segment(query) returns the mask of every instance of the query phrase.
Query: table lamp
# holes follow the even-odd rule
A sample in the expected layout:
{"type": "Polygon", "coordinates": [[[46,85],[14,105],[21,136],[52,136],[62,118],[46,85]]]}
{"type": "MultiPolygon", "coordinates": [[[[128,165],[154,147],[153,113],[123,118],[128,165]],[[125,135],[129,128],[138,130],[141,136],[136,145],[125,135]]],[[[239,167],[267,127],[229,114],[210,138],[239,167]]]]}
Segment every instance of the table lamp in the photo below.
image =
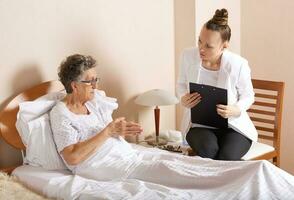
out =
{"type": "Polygon", "coordinates": [[[174,95],[169,92],[165,90],[159,89],[155,89],[147,91],[141,94],[135,99],[135,103],[139,105],[156,107],[154,108],[155,126],[155,131],[156,135],[155,140],[151,140],[147,141],[149,145],[157,146],[166,144],[167,142],[163,140],[159,140],[159,130],[160,114],[160,110],[158,106],[169,105],[177,104],[180,101],[174,95]]]}

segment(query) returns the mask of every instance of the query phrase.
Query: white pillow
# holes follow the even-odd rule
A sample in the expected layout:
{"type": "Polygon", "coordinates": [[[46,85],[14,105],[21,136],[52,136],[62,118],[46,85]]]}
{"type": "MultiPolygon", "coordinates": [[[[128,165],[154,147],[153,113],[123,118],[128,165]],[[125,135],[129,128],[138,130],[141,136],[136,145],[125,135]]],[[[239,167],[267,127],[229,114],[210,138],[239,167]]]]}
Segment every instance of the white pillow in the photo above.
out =
{"type": "Polygon", "coordinates": [[[61,91],[62,92],[55,92],[44,95],[33,101],[26,101],[19,104],[19,110],[17,116],[16,127],[18,131],[20,134],[23,144],[27,147],[27,143],[29,134],[28,130],[28,122],[39,117],[45,113],[51,110],[56,103],[56,101],[61,99],[65,96],[65,92],[61,91]]]}
{"type": "Polygon", "coordinates": [[[30,121],[35,119],[39,117],[50,110],[55,105],[55,101],[49,100],[50,101],[42,100],[34,100],[36,101],[31,101],[23,102],[19,104],[19,111],[17,115],[16,127],[21,137],[23,143],[27,148],[28,144],[29,136],[30,136],[28,124],[30,121]]]}
{"type": "Polygon", "coordinates": [[[49,117],[48,113],[46,113],[35,119],[28,122],[29,134],[26,151],[25,163],[34,166],[40,166],[46,169],[52,170],[59,169],[67,169],[57,152],[55,143],[54,143],[51,129],[49,117]]]}
{"type": "Polygon", "coordinates": [[[26,147],[26,155],[25,162],[31,165],[36,166],[40,166],[47,169],[67,169],[63,162],[61,158],[56,151],[56,147],[54,142],[50,125],[48,113],[56,103],[56,101],[64,97],[65,93],[63,92],[55,92],[43,96],[39,98],[34,101],[29,101],[20,103],[19,107],[19,111],[17,115],[16,127],[21,137],[22,141],[26,147]]]}
{"type": "Polygon", "coordinates": [[[65,97],[66,93],[65,94],[65,90],[63,90],[61,91],[49,93],[40,97],[34,101],[43,100],[51,100],[55,101],[60,100],[65,97]]]}

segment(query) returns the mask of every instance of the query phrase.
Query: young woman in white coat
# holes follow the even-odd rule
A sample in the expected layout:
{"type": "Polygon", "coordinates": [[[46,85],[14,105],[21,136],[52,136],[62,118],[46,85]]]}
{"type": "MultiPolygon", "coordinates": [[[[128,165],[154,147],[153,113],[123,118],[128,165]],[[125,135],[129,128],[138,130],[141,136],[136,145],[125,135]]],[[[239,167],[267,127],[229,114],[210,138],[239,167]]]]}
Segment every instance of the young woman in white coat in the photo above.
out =
{"type": "Polygon", "coordinates": [[[240,160],[248,151],[253,141],[257,141],[257,132],[246,111],[254,101],[254,93],[251,79],[250,70],[247,60],[238,55],[227,50],[231,34],[231,30],[228,24],[228,13],[226,9],[217,10],[212,19],[205,23],[199,36],[198,43],[198,48],[187,49],[183,52],[182,56],[177,84],[177,91],[178,95],[181,100],[181,104],[184,108],[182,123],[182,130],[186,140],[192,149],[201,157],[210,158],[220,160],[240,160]],[[228,105],[217,105],[215,108],[218,114],[224,118],[228,118],[229,127],[220,129],[203,125],[191,123],[191,118],[190,109],[198,104],[201,100],[201,95],[195,92],[190,94],[189,89],[189,82],[204,84],[226,89],[228,94],[228,105]]]}

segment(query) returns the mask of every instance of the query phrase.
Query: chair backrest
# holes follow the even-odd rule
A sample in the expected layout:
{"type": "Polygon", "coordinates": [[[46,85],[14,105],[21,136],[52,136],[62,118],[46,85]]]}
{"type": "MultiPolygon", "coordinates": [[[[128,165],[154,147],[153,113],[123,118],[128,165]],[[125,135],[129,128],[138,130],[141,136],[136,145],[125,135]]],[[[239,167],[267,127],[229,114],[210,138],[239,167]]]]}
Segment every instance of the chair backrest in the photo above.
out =
{"type": "Polygon", "coordinates": [[[280,153],[281,124],[282,118],[282,110],[284,90],[284,82],[280,82],[261,80],[252,79],[252,82],[255,93],[255,101],[251,108],[248,111],[250,117],[259,133],[258,138],[265,141],[271,142],[276,151],[280,153]]]}

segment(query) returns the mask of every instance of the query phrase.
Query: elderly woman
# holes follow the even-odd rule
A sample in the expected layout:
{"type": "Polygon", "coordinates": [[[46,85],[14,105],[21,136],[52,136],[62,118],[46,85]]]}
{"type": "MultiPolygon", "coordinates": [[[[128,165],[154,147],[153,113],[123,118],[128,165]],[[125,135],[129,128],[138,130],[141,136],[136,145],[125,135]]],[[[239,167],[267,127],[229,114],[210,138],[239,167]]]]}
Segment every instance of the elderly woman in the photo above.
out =
{"type": "Polygon", "coordinates": [[[95,68],[95,61],[91,56],[73,55],[67,58],[60,66],[59,76],[60,80],[64,86],[67,94],[63,100],[57,103],[51,112],[51,122],[54,133],[54,138],[59,152],[69,169],[74,170],[76,165],[89,158],[92,154],[103,146],[103,149],[114,147],[129,148],[129,144],[124,141],[123,136],[137,134],[143,131],[139,125],[132,122],[128,122],[122,117],[112,121],[111,115],[113,110],[117,108],[116,99],[105,97],[103,93],[95,89],[99,80],[95,68]]]}
{"type": "MultiPolygon", "coordinates": [[[[57,103],[50,113],[50,119],[54,138],[58,151],[68,168],[74,173],[87,178],[91,178],[100,181],[112,181],[116,180],[120,181],[134,179],[180,189],[194,189],[193,192],[197,193],[204,188],[213,190],[217,193],[227,186],[235,185],[230,192],[236,192],[236,188],[242,189],[243,182],[237,181],[243,178],[247,180],[251,188],[258,187],[260,177],[266,177],[265,173],[278,170],[275,166],[265,161],[243,162],[235,162],[215,161],[208,159],[204,159],[197,157],[190,157],[158,150],[131,145],[124,140],[123,136],[128,135],[135,135],[141,133],[142,129],[139,124],[127,121],[123,118],[112,120],[111,116],[114,109],[118,107],[115,99],[106,97],[105,94],[96,90],[96,86],[99,80],[95,68],[95,60],[89,56],[77,55],[73,55],[68,57],[60,66],[59,77],[66,90],[67,94],[64,99],[57,103]],[[248,176],[248,172],[251,175],[261,174],[261,176],[248,176]],[[234,177],[240,177],[236,180],[234,177]]],[[[281,175],[281,180],[288,177],[281,175]]]]}

